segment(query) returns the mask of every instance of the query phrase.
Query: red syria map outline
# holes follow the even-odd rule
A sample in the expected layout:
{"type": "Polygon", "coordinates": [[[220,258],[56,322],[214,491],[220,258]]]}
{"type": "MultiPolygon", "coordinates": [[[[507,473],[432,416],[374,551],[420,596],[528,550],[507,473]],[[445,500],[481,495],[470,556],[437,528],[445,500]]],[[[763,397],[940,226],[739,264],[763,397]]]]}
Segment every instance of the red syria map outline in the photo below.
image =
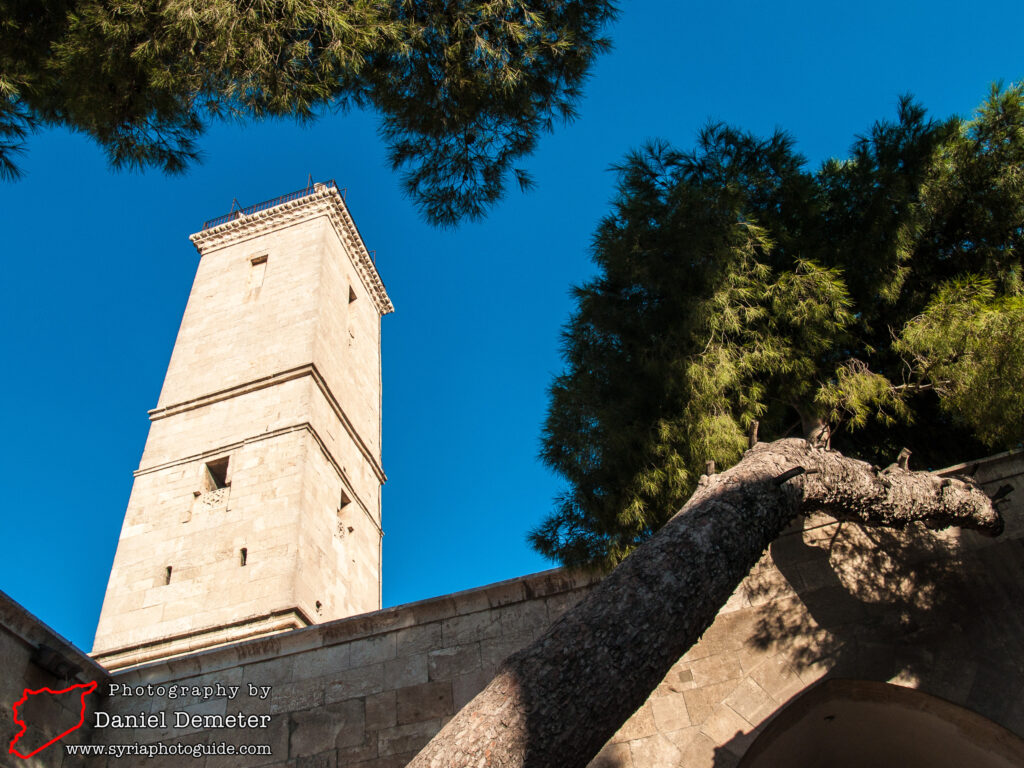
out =
{"type": "Polygon", "coordinates": [[[22,698],[13,704],[14,722],[21,726],[21,730],[14,737],[9,748],[9,752],[23,759],[28,759],[42,750],[58,741],[83,725],[85,719],[86,705],[85,696],[95,690],[97,686],[97,681],[87,683],[77,684],[63,690],[55,691],[46,687],[36,690],[25,689],[22,698]],[[81,712],[79,721],[76,725],[55,737],[25,756],[16,750],[15,745],[28,728],[27,724],[18,717],[18,708],[27,701],[30,695],[35,695],[45,692],[55,695],[67,693],[76,689],[84,689],[80,696],[81,706],[81,712]]]}

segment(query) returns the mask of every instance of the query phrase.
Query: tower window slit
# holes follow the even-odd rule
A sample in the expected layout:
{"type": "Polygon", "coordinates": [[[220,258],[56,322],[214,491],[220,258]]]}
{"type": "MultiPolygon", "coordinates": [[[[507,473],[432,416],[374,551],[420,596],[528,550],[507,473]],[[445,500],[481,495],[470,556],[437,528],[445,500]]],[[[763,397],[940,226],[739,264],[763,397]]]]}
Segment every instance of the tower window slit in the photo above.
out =
{"type": "Polygon", "coordinates": [[[240,548],[240,565],[244,567],[247,563],[247,548],[240,548]]]}
{"type": "Polygon", "coordinates": [[[172,570],[172,566],[168,565],[165,570],[165,585],[171,584],[172,570]]]}
{"type": "Polygon", "coordinates": [[[336,535],[340,538],[344,537],[346,528],[345,515],[346,508],[351,504],[351,499],[343,488],[340,495],[337,513],[336,535]]]}
{"type": "Polygon", "coordinates": [[[228,476],[229,456],[224,458],[209,462],[205,465],[207,490],[215,490],[228,487],[228,476]]]}
{"type": "Polygon", "coordinates": [[[268,254],[262,254],[250,259],[250,267],[247,288],[249,297],[255,298],[263,284],[265,276],[268,259],[268,254]]]}
{"type": "Polygon", "coordinates": [[[349,335],[351,339],[355,339],[355,333],[353,311],[353,304],[356,300],[357,297],[354,290],[351,285],[349,285],[348,294],[348,302],[346,310],[346,324],[349,335]]]}

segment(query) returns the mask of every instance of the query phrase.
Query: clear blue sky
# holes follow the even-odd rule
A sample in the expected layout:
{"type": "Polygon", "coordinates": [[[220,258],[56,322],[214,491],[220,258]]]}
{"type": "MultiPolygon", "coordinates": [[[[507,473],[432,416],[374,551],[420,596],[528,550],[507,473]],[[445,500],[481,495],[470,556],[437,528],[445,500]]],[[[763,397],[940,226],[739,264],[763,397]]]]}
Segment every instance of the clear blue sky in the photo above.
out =
{"type": "Polygon", "coordinates": [[[86,651],[90,648],[118,533],[147,430],[198,259],[187,237],[238,199],[244,206],[304,186],[308,174],[347,186],[349,204],[398,310],[383,320],[384,388],[384,603],[391,606],[550,567],[523,540],[548,509],[560,483],[536,459],[549,381],[560,369],[559,332],[571,309],[567,291],[592,273],[588,250],[591,234],[614,191],[609,165],[649,138],[662,137],[687,147],[707,119],[723,120],[761,133],[786,127],[812,162],[844,153],[855,135],[894,111],[898,95],[912,91],[936,116],[969,115],[994,81],[1024,78],[1024,7],[1018,2],[715,3],[623,2],[619,21],[609,30],[616,47],[595,68],[577,121],[547,137],[527,164],[539,183],[531,194],[512,193],[485,222],[439,232],[424,225],[388,170],[372,113],[330,117],[307,129],[288,123],[217,126],[201,141],[206,161],[180,178],[110,172],[97,148],[82,138],[57,130],[32,137],[22,182],[0,185],[3,263],[0,284],[3,434],[0,450],[3,506],[0,587],[86,651]]]}

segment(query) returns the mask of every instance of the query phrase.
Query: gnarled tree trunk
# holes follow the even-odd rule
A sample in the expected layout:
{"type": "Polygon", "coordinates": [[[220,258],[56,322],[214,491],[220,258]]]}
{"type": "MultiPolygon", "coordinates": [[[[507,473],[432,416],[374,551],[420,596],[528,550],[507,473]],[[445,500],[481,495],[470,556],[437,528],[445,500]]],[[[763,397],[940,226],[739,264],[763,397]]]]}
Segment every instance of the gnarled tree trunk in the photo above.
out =
{"type": "Polygon", "coordinates": [[[645,700],[672,666],[703,634],[722,606],[769,545],[798,513],[821,511],[840,519],[897,528],[918,520],[933,528],[959,526],[997,535],[1003,523],[988,497],[974,483],[891,467],[883,471],[797,438],[755,445],[735,467],[705,479],[688,503],[651,539],[630,556],[533,644],[507,659],[489,685],[466,705],[411,762],[407,768],[583,768],[645,700]]]}

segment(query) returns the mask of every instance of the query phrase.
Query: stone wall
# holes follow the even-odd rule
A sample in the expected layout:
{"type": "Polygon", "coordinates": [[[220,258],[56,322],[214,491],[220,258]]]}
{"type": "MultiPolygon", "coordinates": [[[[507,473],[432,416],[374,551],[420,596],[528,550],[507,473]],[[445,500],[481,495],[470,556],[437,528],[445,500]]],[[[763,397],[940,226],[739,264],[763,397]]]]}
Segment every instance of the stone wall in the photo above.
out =
{"type": "MultiPolygon", "coordinates": [[[[111,714],[137,714],[142,706],[150,713],[166,712],[166,727],[110,728],[95,731],[95,743],[119,744],[163,742],[167,744],[229,743],[269,745],[272,754],[262,756],[187,758],[189,766],[278,766],[392,768],[403,766],[459,708],[484,687],[504,658],[536,637],[584,593],[589,580],[557,570],[162,662],[115,674],[111,681],[122,687],[154,686],[155,695],[125,696],[119,688],[108,698],[105,711],[111,714]],[[204,715],[270,715],[265,727],[238,730],[175,726],[175,711],[204,715]],[[197,692],[173,697],[169,685],[200,688],[197,692]],[[206,696],[203,686],[225,686],[224,695],[206,696]],[[249,694],[250,686],[269,688],[266,698],[249,694]],[[230,686],[240,687],[231,697],[230,686]]],[[[144,762],[150,768],[183,764],[181,755],[169,755],[144,762]]],[[[95,760],[89,765],[125,766],[121,759],[95,760]]]]}
{"type": "MultiPolygon", "coordinates": [[[[710,627],[594,761],[593,768],[732,768],[770,721],[795,696],[826,677],[889,682],[918,689],[972,710],[1011,732],[1024,736],[1024,509],[1016,493],[1003,508],[1008,525],[1005,535],[991,540],[968,532],[868,530],[822,518],[803,521],[775,541],[710,627]]],[[[164,725],[93,729],[93,744],[207,745],[206,749],[266,745],[269,754],[190,757],[170,754],[153,758],[92,758],[84,764],[93,768],[135,766],[264,766],[268,768],[401,768],[491,677],[502,659],[533,639],[591,588],[589,579],[557,570],[147,665],[110,676],[115,686],[165,686],[162,693],[113,691],[100,708],[109,715],[163,715],[164,725]],[[212,727],[210,720],[178,726],[175,711],[203,717],[252,716],[257,727],[212,727]],[[171,698],[169,685],[198,689],[171,698]]],[[[1017,452],[957,470],[974,470],[990,492],[1024,475],[1024,455],[1017,452]]]]}
{"type": "MultiPolygon", "coordinates": [[[[882,681],[917,689],[970,709],[1021,737],[1024,732],[1024,488],[1000,506],[1008,524],[1004,535],[994,539],[955,529],[937,533],[916,526],[903,532],[836,523],[825,517],[801,521],[773,543],[700,640],[682,659],[594,762],[601,768],[732,768],[776,713],[795,696],[825,677],[882,681]]],[[[1019,487],[1024,473],[1024,454],[1016,452],[945,470],[943,475],[972,471],[990,494],[1008,482],[1019,487]]]]}
{"type": "MultiPolygon", "coordinates": [[[[21,728],[14,720],[12,706],[22,698],[27,690],[40,691],[47,688],[53,691],[62,691],[75,684],[95,681],[104,689],[108,679],[105,671],[84,654],[6,595],[0,591],[0,701],[5,714],[0,719],[0,765],[21,768],[59,768],[77,763],[65,758],[64,749],[55,743],[25,761],[8,750],[21,728]],[[65,662],[77,667],[80,672],[67,678],[62,674],[55,674],[31,660],[41,645],[53,651],[43,664],[56,670],[58,663],[65,662]]],[[[27,728],[15,746],[18,752],[27,755],[56,736],[74,727],[80,718],[82,700],[76,692],[62,695],[49,695],[44,692],[30,697],[18,709],[19,717],[27,728]]],[[[104,702],[98,691],[86,696],[87,707],[85,725],[63,738],[61,744],[80,744],[88,741],[94,710],[104,702]]]]}
{"type": "MultiPolygon", "coordinates": [[[[849,677],[907,685],[965,706],[1018,734],[1024,734],[1024,565],[1024,517],[1018,501],[1004,507],[1009,529],[1001,538],[987,539],[968,532],[868,530],[824,518],[802,521],[777,540],[729,601],[699,643],[686,654],[595,760],[595,768],[647,768],[677,766],[731,768],[776,712],[798,693],[825,677],[849,677]]],[[[242,691],[234,698],[146,699],[151,710],[228,714],[239,711],[270,715],[268,728],[233,731],[191,728],[107,730],[95,736],[99,742],[267,743],[271,755],[190,760],[189,766],[264,765],[279,768],[401,768],[458,709],[486,684],[502,659],[537,636],[589,588],[588,578],[553,571],[119,673],[113,679],[122,684],[238,685],[242,691]],[[248,685],[271,687],[266,700],[246,695],[248,685]]],[[[974,469],[991,493],[1010,477],[1024,475],[1024,457],[1018,454],[990,458],[974,469]]],[[[111,696],[108,711],[132,712],[140,700],[111,696]]]]}

